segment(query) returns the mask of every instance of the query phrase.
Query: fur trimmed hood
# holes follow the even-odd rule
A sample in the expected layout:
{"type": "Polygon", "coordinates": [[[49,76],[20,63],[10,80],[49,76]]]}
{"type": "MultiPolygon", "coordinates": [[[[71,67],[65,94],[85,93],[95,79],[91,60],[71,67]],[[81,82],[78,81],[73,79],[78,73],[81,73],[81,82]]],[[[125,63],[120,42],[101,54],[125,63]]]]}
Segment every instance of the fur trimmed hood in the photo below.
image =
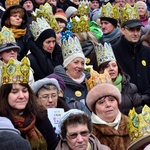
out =
{"type": "Polygon", "coordinates": [[[88,107],[91,111],[93,111],[93,107],[96,102],[98,99],[108,95],[114,96],[118,101],[119,105],[121,102],[121,94],[117,87],[113,85],[108,83],[103,83],[105,84],[100,84],[92,88],[89,92],[86,98],[86,102],[88,107]]]}

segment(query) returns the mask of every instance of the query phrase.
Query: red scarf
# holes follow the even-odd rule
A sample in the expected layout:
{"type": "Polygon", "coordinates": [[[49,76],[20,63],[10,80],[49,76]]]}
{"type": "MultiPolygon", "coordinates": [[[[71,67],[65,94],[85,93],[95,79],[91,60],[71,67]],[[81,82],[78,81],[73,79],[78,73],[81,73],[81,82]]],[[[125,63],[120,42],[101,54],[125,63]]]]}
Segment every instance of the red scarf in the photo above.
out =
{"type": "Polygon", "coordinates": [[[22,134],[25,134],[25,138],[29,141],[33,150],[45,150],[47,149],[47,145],[46,141],[43,136],[40,132],[35,126],[36,118],[37,117],[33,115],[30,117],[25,118],[21,116],[14,116],[13,120],[14,124],[17,128],[22,134]]]}

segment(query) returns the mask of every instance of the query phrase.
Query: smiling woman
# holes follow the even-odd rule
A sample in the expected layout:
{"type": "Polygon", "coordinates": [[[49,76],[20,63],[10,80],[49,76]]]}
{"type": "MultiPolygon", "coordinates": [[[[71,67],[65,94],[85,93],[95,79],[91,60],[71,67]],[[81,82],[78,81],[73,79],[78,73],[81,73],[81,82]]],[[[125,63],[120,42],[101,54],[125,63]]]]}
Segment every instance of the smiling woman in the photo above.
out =
{"type": "Polygon", "coordinates": [[[28,84],[29,76],[29,72],[30,68],[28,58],[24,57],[20,64],[16,63],[14,59],[12,57],[9,61],[7,65],[3,63],[2,74],[2,85],[0,88],[0,100],[1,98],[0,105],[0,116],[6,117],[10,119],[15,127],[21,132],[22,137],[26,139],[30,142],[32,149],[46,150],[54,150],[57,144],[58,140],[56,136],[52,126],[45,112],[43,107],[41,107],[37,101],[36,97],[33,92],[31,88],[28,84]]]}

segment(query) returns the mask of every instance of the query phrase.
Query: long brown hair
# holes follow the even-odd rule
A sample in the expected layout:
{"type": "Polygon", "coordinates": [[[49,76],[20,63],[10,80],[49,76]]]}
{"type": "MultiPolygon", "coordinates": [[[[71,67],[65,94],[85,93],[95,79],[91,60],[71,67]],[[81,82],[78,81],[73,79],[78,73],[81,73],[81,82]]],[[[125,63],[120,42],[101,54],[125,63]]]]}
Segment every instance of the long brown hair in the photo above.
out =
{"type": "MultiPolygon", "coordinates": [[[[13,110],[11,106],[9,105],[8,100],[8,96],[11,91],[13,84],[5,84],[7,85],[2,85],[0,88],[0,116],[6,117],[10,119],[12,122],[13,118],[13,110]]],[[[31,116],[29,115],[33,114],[38,118],[42,118],[44,114],[44,110],[43,107],[42,107],[38,104],[37,99],[31,88],[28,84],[19,84],[27,88],[29,93],[29,99],[28,103],[26,107],[23,111],[23,116],[31,116]]]]}

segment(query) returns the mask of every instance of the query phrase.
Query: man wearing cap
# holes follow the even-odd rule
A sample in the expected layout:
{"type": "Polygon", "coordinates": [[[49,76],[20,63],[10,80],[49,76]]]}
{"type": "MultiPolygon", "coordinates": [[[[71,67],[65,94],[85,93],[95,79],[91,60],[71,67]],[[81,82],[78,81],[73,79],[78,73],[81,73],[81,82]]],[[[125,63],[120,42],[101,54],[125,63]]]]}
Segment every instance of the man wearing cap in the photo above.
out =
{"type": "Polygon", "coordinates": [[[131,80],[130,81],[136,85],[140,94],[142,95],[143,104],[147,103],[150,107],[150,60],[149,62],[150,54],[150,49],[142,44],[140,40],[142,23],[140,22],[139,15],[137,11],[135,12],[136,9],[128,4],[126,4],[125,7],[124,11],[122,13],[122,18],[124,18],[122,21],[121,31],[123,35],[122,36],[117,44],[112,47],[117,60],[121,66],[125,73],[129,74],[131,78],[131,80]],[[131,10],[129,14],[128,12],[129,8],[131,10]]]}
{"type": "Polygon", "coordinates": [[[110,43],[112,45],[116,43],[120,37],[121,35],[120,29],[118,27],[118,21],[117,21],[119,18],[119,10],[117,4],[116,6],[112,6],[110,3],[106,3],[108,4],[102,6],[102,15],[100,19],[101,19],[101,26],[103,34],[102,41],[105,42],[110,43]]]}

